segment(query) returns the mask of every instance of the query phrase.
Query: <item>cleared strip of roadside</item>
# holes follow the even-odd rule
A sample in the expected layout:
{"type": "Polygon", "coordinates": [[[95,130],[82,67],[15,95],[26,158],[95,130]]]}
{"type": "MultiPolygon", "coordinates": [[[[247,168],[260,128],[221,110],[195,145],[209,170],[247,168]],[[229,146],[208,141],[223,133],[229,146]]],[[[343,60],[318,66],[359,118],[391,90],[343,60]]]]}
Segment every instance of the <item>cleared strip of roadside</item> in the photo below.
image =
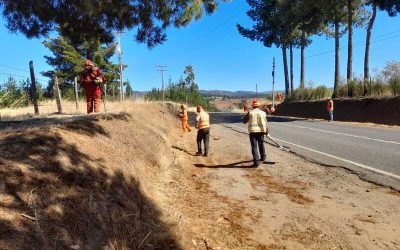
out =
{"type": "Polygon", "coordinates": [[[362,136],[354,135],[343,133],[336,132],[324,130],[307,127],[303,126],[293,125],[283,123],[275,122],[269,122],[285,126],[300,128],[305,129],[321,132],[332,134],[341,135],[355,138],[359,138],[363,139],[372,140],[380,142],[393,144],[400,145],[400,142],[383,140],[379,139],[362,136]]]}
{"type": "MultiPolygon", "coordinates": [[[[369,171],[383,175],[388,176],[392,178],[400,181],[400,176],[396,175],[392,173],[377,169],[366,165],[349,160],[341,158],[340,157],[329,154],[316,150],[306,147],[296,144],[282,140],[277,138],[272,138],[274,139],[284,143],[290,145],[307,150],[316,153],[332,158],[338,160],[354,165],[363,169],[369,170],[369,171]]],[[[242,130],[247,132],[247,129],[245,129],[241,127],[234,125],[230,124],[228,125],[242,130]]]]}

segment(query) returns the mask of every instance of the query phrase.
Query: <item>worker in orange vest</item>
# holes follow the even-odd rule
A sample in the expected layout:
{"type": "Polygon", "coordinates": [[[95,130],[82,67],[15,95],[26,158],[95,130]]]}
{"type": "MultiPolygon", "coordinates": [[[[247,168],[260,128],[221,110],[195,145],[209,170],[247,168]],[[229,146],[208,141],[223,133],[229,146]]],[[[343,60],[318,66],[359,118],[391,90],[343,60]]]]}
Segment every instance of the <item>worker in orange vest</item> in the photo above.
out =
{"type": "Polygon", "coordinates": [[[189,125],[188,124],[188,119],[187,108],[185,104],[182,104],[181,106],[181,110],[180,115],[182,123],[182,127],[185,133],[186,132],[191,132],[191,129],[189,125]]]}
{"type": "Polygon", "coordinates": [[[329,112],[330,120],[329,120],[330,122],[333,121],[333,117],[334,105],[332,98],[329,98],[327,102],[327,111],[329,112]]]}
{"type": "Polygon", "coordinates": [[[277,102],[280,103],[281,102],[282,94],[279,92],[277,92],[276,95],[277,102]]]}
{"type": "Polygon", "coordinates": [[[198,129],[197,138],[197,144],[198,150],[196,153],[197,157],[198,156],[202,155],[202,140],[204,143],[204,152],[203,156],[207,157],[208,156],[209,148],[210,126],[209,115],[204,111],[202,106],[198,105],[197,108],[197,112],[198,114],[196,118],[196,128],[198,129]]]}
{"type": "Polygon", "coordinates": [[[100,84],[106,84],[106,79],[101,72],[90,59],[86,59],[84,65],[84,70],[80,74],[80,84],[84,86],[85,88],[87,104],[87,113],[92,113],[93,111],[96,113],[100,112],[101,93],[101,89],[100,84]]]}

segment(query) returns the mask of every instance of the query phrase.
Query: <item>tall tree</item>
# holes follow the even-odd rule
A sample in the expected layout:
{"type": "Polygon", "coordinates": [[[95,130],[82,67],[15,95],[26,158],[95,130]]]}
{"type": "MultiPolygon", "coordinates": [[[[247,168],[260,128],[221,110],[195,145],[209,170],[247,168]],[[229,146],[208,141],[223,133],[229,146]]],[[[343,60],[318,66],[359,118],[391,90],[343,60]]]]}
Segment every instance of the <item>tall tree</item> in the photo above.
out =
{"type": "Polygon", "coordinates": [[[350,81],[352,81],[352,75],[353,55],[353,17],[354,13],[353,0],[347,0],[347,8],[348,14],[347,12],[348,20],[347,26],[348,30],[348,51],[347,70],[347,75],[348,91],[348,95],[352,97],[352,89],[349,85],[350,81]]]}
{"type": "Polygon", "coordinates": [[[219,0],[186,0],[178,1],[156,0],[131,1],[127,0],[113,1],[86,0],[82,1],[39,0],[31,1],[0,0],[0,5],[2,12],[7,24],[8,29],[14,32],[21,32],[30,38],[43,36],[53,31],[60,26],[60,35],[68,38],[74,44],[79,44],[94,39],[102,42],[111,43],[113,39],[113,32],[126,29],[136,31],[136,40],[145,43],[150,47],[160,44],[166,40],[165,29],[170,26],[181,27],[186,25],[193,19],[199,19],[205,13],[210,14],[214,12],[218,5],[219,0]]]}
{"type": "Polygon", "coordinates": [[[290,53],[290,83],[291,93],[290,93],[292,97],[294,94],[294,67],[293,69],[294,65],[293,60],[294,60],[293,55],[293,46],[291,43],[289,47],[290,53]]]}
{"type": "Polygon", "coordinates": [[[364,95],[368,94],[367,93],[367,83],[370,77],[369,73],[370,71],[369,67],[370,57],[370,48],[372,32],[373,28],[376,18],[378,8],[383,11],[387,11],[390,16],[396,16],[400,11],[400,2],[397,0],[369,0],[366,2],[367,6],[371,6],[372,10],[372,14],[367,27],[366,44],[365,50],[364,65],[364,95]]]}
{"type": "MultiPolygon", "coordinates": [[[[41,74],[52,79],[56,76],[58,77],[61,83],[61,89],[65,90],[71,87],[75,77],[77,77],[83,69],[83,65],[85,57],[90,57],[95,64],[101,69],[108,80],[111,83],[118,78],[119,70],[119,66],[115,64],[111,63],[110,59],[115,53],[116,44],[107,45],[101,45],[100,42],[85,42],[78,46],[73,47],[68,39],[61,36],[55,38],[51,38],[42,43],[54,54],[51,56],[45,56],[46,62],[54,68],[41,74]]],[[[48,92],[52,90],[52,80],[49,85],[48,92]]]]}
{"type": "Polygon", "coordinates": [[[361,6],[364,4],[364,0],[347,0],[347,18],[348,40],[348,49],[347,72],[347,78],[348,92],[348,96],[353,96],[353,92],[354,92],[352,83],[353,67],[353,26],[363,26],[368,18],[367,19],[367,14],[361,6]]]}
{"type": "Polygon", "coordinates": [[[251,9],[247,11],[247,14],[254,23],[252,29],[245,28],[239,24],[237,26],[238,30],[241,35],[250,39],[262,42],[267,47],[271,47],[274,45],[281,48],[283,60],[285,81],[285,92],[286,96],[289,96],[289,73],[287,59],[287,50],[290,45],[294,43],[293,38],[293,33],[295,29],[293,20],[288,16],[293,14],[288,10],[293,8],[290,0],[272,0],[268,1],[260,0],[246,0],[251,9]]]}
{"type": "Polygon", "coordinates": [[[323,19],[322,19],[325,26],[324,33],[329,36],[333,36],[335,40],[335,62],[334,85],[334,89],[332,97],[337,97],[337,93],[338,87],[340,83],[340,37],[344,35],[346,31],[345,27],[347,26],[342,25],[347,23],[346,18],[347,10],[346,12],[347,0],[339,0],[335,1],[327,0],[317,0],[323,11],[324,15],[323,19]]]}
{"type": "Polygon", "coordinates": [[[323,11],[318,1],[312,0],[296,0],[298,3],[294,9],[295,15],[294,17],[300,31],[298,34],[299,35],[301,55],[300,76],[300,89],[304,89],[305,77],[305,50],[308,45],[312,43],[310,38],[312,35],[320,33],[323,27],[322,19],[324,18],[323,11]]]}

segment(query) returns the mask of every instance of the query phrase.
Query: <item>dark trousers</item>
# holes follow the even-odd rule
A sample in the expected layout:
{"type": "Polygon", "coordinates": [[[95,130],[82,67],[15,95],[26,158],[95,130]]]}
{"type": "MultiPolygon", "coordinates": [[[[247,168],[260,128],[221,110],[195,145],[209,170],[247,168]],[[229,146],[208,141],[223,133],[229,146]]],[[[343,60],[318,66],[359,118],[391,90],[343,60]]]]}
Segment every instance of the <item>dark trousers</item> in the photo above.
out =
{"type": "Polygon", "coordinates": [[[204,129],[199,129],[197,135],[197,142],[198,152],[201,153],[202,151],[201,142],[204,141],[204,149],[205,155],[208,155],[209,147],[209,145],[210,129],[208,128],[204,129]]]}
{"type": "Polygon", "coordinates": [[[266,155],[264,143],[264,133],[250,133],[250,136],[249,134],[251,144],[253,159],[253,161],[256,165],[260,160],[259,154],[260,152],[261,159],[263,162],[266,158],[266,155]]]}

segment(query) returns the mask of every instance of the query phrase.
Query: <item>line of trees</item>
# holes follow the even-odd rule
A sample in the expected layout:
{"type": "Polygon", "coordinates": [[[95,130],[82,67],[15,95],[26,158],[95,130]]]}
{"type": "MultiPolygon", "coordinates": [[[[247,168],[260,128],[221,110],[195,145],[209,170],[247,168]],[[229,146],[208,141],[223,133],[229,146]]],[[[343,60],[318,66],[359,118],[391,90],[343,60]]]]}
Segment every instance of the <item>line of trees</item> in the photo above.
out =
{"type": "MultiPolygon", "coordinates": [[[[29,79],[17,81],[16,79],[10,76],[7,80],[0,84],[0,108],[16,108],[23,107],[27,106],[32,103],[32,94],[31,83],[29,79]]],[[[40,85],[42,84],[38,83],[36,84],[38,99],[41,100],[45,97],[45,89],[40,85]]]]}
{"type": "Polygon", "coordinates": [[[334,85],[333,97],[337,97],[340,83],[340,38],[346,34],[348,35],[348,49],[347,72],[346,82],[348,86],[347,91],[347,96],[354,96],[353,79],[353,27],[366,27],[366,42],[364,64],[364,75],[363,79],[364,89],[364,96],[368,93],[366,90],[370,75],[369,63],[370,59],[370,52],[371,36],[376,16],[378,10],[385,11],[391,16],[397,15],[400,11],[400,1],[395,0],[282,0],[246,0],[251,9],[246,13],[254,23],[252,28],[246,28],[239,24],[237,26],[239,33],[243,36],[253,40],[262,42],[267,47],[275,46],[281,48],[283,60],[286,96],[294,96],[293,49],[298,48],[301,50],[301,64],[299,89],[305,89],[305,50],[312,42],[312,37],[316,35],[324,35],[330,37],[334,37],[335,43],[335,62],[334,85]],[[287,58],[287,53],[288,49],[290,58],[289,65],[287,58]]]}
{"type": "MultiPolygon", "coordinates": [[[[185,75],[175,82],[171,79],[169,79],[168,84],[164,92],[165,96],[164,97],[166,101],[172,101],[182,103],[186,103],[192,106],[201,105],[207,110],[212,111],[216,111],[216,108],[212,105],[209,102],[199,91],[199,87],[195,80],[195,74],[193,69],[191,65],[185,66],[184,74],[185,75]]],[[[150,92],[145,95],[145,99],[152,101],[163,101],[163,92],[161,89],[153,88],[150,92]]]]}

